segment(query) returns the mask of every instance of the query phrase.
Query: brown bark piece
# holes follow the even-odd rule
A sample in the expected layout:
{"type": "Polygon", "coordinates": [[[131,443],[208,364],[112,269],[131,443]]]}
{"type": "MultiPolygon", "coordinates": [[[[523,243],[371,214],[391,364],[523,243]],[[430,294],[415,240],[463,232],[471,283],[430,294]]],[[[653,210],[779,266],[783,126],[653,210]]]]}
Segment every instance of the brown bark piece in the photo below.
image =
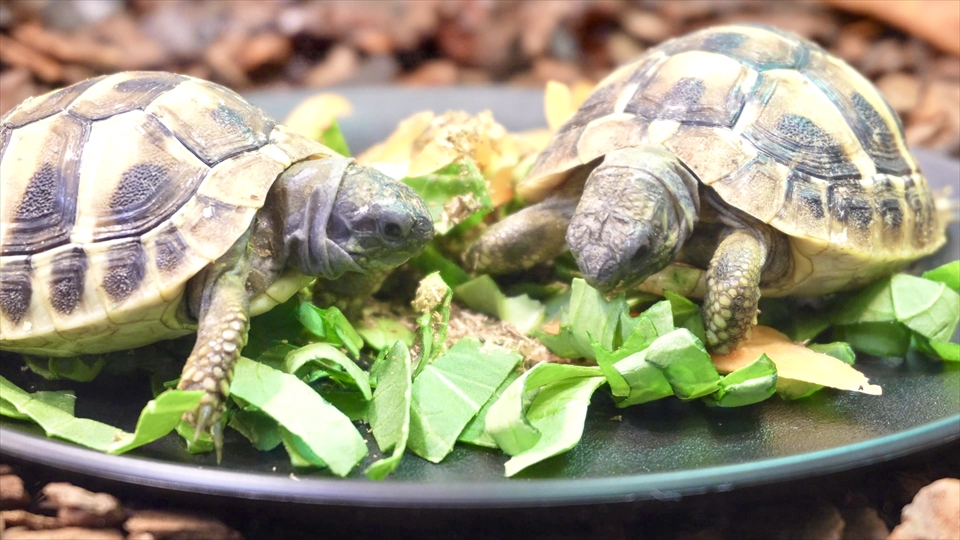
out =
{"type": "Polygon", "coordinates": [[[458,69],[456,64],[449,60],[432,60],[424,63],[414,71],[400,78],[398,82],[403,85],[418,86],[440,86],[451,85],[457,82],[458,76],[458,69]]]}
{"type": "Polygon", "coordinates": [[[123,521],[126,516],[126,512],[116,498],[109,494],[92,492],[68,483],[50,483],[43,488],[42,492],[45,497],[41,504],[44,508],[55,508],[63,525],[71,526],[106,527],[117,525],[123,521]]]}
{"type": "Polygon", "coordinates": [[[183,513],[149,510],[135,512],[124,524],[124,529],[130,534],[130,538],[151,538],[157,540],[240,540],[242,535],[216,519],[183,513]]]}
{"type": "Polygon", "coordinates": [[[960,42],[957,38],[960,33],[960,12],[955,1],[929,0],[821,0],[827,3],[851,12],[869,14],[894,26],[918,36],[941,49],[952,54],[960,54],[960,42]]]}
{"type": "Polygon", "coordinates": [[[885,75],[876,83],[877,87],[887,100],[891,106],[897,113],[902,115],[907,113],[915,108],[919,101],[921,90],[921,81],[916,77],[907,73],[898,72],[885,75]]]}
{"type": "Polygon", "coordinates": [[[17,27],[12,34],[15,39],[39,52],[44,53],[64,63],[78,63],[88,65],[107,70],[116,70],[120,68],[123,51],[116,47],[95,42],[87,36],[80,35],[66,36],[57,32],[49,31],[36,24],[25,24],[17,27]]]}
{"type": "Polygon", "coordinates": [[[62,65],[48,56],[40,53],[11,38],[0,34],[0,61],[7,64],[27,69],[43,82],[54,83],[63,79],[63,69],[62,65]]]}
{"type": "Polygon", "coordinates": [[[7,510],[0,511],[0,515],[6,527],[26,527],[32,530],[53,529],[61,527],[60,521],[58,518],[40,515],[31,513],[24,510],[7,510]]]}
{"type": "Polygon", "coordinates": [[[24,528],[19,527],[8,529],[4,531],[3,540],[123,540],[124,536],[121,532],[114,529],[90,529],[74,527],[69,527],[60,529],[46,530],[31,530],[24,528]]]}
{"type": "Polygon", "coordinates": [[[905,540],[910,539],[943,540],[960,538],[960,479],[946,478],[936,481],[920,490],[912,503],[904,507],[902,513],[902,522],[891,533],[887,540],[905,540]]]}
{"type": "Polygon", "coordinates": [[[8,509],[23,508],[30,504],[31,498],[28,492],[25,490],[23,482],[18,476],[11,474],[0,475],[0,509],[8,509]]]}
{"type": "Polygon", "coordinates": [[[341,44],[333,47],[327,54],[323,61],[310,69],[304,80],[305,85],[312,87],[326,87],[342,82],[350,78],[359,67],[359,56],[351,47],[341,44]]]}
{"type": "Polygon", "coordinates": [[[277,33],[260,33],[248,39],[240,50],[236,61],[238,66],[243,70],[249,72],[267,65],[279,65],[287,61],[292,53],[292,47],[289,40],[277,33]]]}

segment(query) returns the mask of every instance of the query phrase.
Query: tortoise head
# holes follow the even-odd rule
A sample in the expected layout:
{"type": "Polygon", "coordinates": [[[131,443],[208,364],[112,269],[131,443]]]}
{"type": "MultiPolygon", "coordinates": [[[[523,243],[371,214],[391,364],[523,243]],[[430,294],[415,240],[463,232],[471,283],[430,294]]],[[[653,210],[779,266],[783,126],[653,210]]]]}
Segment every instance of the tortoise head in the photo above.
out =
{"type": "Polygon", "coordinates": [[[289,264],[305,274],[337,279],[346,272],[379,273],[396,267],[420,252],[433,235],[433,222],[425,203],[410,187],[375,170],[341,157],[327,157],[298,163],[289,168],[282,179],[285,186],[287,210],[283,233],[289,264]]]}

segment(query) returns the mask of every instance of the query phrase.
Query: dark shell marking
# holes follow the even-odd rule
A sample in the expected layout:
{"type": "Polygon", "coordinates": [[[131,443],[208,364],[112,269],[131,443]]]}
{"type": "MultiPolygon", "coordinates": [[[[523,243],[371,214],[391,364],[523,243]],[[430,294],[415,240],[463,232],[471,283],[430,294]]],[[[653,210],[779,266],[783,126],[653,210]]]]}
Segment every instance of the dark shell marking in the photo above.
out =
{"type": "Polygon", "coordinates": [[[73,312],[83,295],[85,282],[84,280],[88,266],[88,260],[84,250],[78,246],[57,255],[52,261],[52,273],[50,283],[51,294],[50,299],[52,306],[61,314],[68,315],[73,312]]]}
{"type": "Polygon", "coordinates": [[[155,264],[157,268],[163,272],[172,272],[181,264],[188,247],[182,236],[178,230],[172,226],[168,226],[163,231],[159,232],[154,240],[155,252],[155,264]]]}
{"type": "Polygon", "coordinates": [[[101,285],[109,297],[116,302],[123,301],[135,292],[146,275],[146,254],[139,241],[129,241],[112,248],[107,254],[107,271],[101,285]]]}
{"type": "Polygon", "coordinates": [[[29,258],[24,258],[5,263],[0,270],[0,311],[8,319],[15,324],[19,323],[29,308],[32,296],[32,286],[31,282],[32,270],[29,258]]]}
{"type": "Polygon", "coordinates": [[[159,96],[180,84],[186,78],[172,73],[158,73],[142,74],[134,72],[114,75],[81,96],[72,103],[67,110],[72,114],[93,120],[99,120],[118,114],[146,107],[159,96]],[[123,78],[118,82],[113,82],[118,78],[123,78]]]}
{"type": "Polygon", "coordinates": [[[32,122],[43,119],[63,111],[79,96],[87,89],[105,77],[101,76],[81,82],[46,95],[36,98],[22,104],[9,113],[3,120],[3,124],[14,128],[23,126],[32,122]]]}

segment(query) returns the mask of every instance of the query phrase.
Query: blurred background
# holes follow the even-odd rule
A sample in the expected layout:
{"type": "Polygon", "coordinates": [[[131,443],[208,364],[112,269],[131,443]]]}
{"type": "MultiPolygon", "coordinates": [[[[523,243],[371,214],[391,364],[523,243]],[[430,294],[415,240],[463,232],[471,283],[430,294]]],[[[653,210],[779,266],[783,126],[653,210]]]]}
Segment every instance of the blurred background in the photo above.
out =
{"type": "Polygon", "coordinates": [[[498,84],[540,86],[551,79],[570,84],[598,80],[613,68],[666,39],[709,25],[738,21],[752,21],[776,25],[821,43],[873,80],[904,119],[909,143],[960,156],[960,2],[953,0],[828,0],[803,2],[619,0],[449,0],[363,1],[233,0],[0,0],[0,115],[24,99],[96,75],[124,70],[164,69],[216,81],[239,91],[345,85],[469,85],[498,84]]]}

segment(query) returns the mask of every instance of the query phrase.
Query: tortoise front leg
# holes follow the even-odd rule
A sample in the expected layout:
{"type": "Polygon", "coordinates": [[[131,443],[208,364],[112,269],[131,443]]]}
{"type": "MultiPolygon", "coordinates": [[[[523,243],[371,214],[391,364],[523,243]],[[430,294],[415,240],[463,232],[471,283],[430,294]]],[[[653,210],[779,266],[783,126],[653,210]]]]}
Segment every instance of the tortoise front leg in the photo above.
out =
{"type": "Polygon", "coordinates": [[[236,363],[246,342],[249,328],[249,300],[245,285],[251,268],[250,258],[247,252],[247,233],[230,250],[209,268],[196,285],[202,287],[199,305],[197,341],[184,366],[178,388],[184,390],[203,390],[205,393],[197,410],[186,413],[183,419],[196,427],[195,439],[202,432],[208,430],[213,434],[218,463],[221,459],[223,439],[221,419],[236,363]]]}
{"type": "Polygon", "coordinates": [[[723,354],[734,351],[741,342],[749,337],[751,329],[756,323],[760,293],[761,271],[766,261],[768,249],[765,241],[753,232],[745,229],[735,229],[719,245],[708,268],[706,279],[706,293],[703,304],[703,317],[708,345],[711,351],[723,354]]]}

